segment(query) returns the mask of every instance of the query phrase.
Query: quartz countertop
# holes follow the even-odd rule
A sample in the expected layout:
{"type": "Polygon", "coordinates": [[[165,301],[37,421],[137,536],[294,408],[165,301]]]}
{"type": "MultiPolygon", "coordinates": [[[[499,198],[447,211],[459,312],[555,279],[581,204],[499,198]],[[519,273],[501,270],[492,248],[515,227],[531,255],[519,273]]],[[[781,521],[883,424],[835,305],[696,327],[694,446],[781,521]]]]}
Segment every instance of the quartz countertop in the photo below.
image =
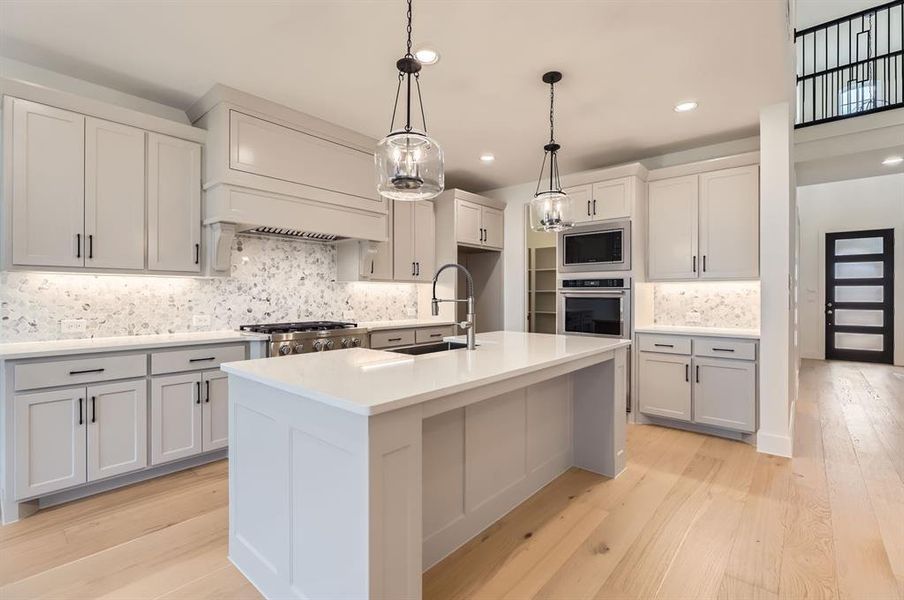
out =
{"type": "Polygon", "coordinates": [[[99,352],[164,348],[192,345],[267,340],[269,336],[230,330],[225,331],[197,332],[107,337],[27,342],[0,343],[0,360],[7,360],[48,356],[85,354],[99,352]]]}
{"type": "Polygon", "coordinates": [[[365,328],[371,331],[426,327],[437,326],[446,326],[455,324],[455,321],[439,319],[408,319],[404,320],[374,321],[357,322],[358,327],[365,328]]]}
{"type": "Polygon", "coordinates": [[[651,326],[635,327],[635,333],[650,333],[665,334],[692,335],[746,339],[760,339],[760,329],[722,328],[696,326],[649,325],[651,326]]]}
{"type": "MultiPolygon", "coordinates": [[[[630,345],[630,340],[503,331],[477,334],[478,349],[471,351],[462,349],[415,356],[377,350],[358,348],[339,351],[224,363],[220,367],[229,374],[257,382],[358,414],[373,415],[397,409],[523,375],[537,370],[599,355],[630,345]]],[[[462,336],[446,340],[464,341],[462,336]]]]}

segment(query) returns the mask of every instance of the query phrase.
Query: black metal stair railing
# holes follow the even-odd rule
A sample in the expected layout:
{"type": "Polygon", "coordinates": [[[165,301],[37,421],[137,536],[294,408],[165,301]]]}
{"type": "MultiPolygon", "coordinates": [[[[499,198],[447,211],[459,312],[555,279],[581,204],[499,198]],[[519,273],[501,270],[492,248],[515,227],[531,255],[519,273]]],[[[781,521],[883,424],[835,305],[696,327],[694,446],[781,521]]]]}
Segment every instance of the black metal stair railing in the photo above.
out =
{"type": "Polygon", "coordinates": [[[904,0],[897,0],[795,32],[795,42],[797,58],[797,104],[796,127],[802,127],[880,111],[904,107],[904,0]]]}

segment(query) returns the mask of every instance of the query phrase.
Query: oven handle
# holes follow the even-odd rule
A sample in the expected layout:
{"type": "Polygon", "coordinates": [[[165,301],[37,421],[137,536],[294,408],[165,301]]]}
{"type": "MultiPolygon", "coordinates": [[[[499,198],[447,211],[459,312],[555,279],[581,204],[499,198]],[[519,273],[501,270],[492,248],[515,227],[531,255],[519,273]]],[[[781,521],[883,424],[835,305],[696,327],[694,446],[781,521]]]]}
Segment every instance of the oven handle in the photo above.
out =
{"type": "Polygon", "coordinates": [[[560,289],[559,292],[561,296],[566,297],[570,296],[583,297],[590,295],[605,297],[625,296],[627,294],[627,290],[613,290],[603,291],[598,289],[594,290],[588,289],[584,290],[574,289],[560,289]]]}

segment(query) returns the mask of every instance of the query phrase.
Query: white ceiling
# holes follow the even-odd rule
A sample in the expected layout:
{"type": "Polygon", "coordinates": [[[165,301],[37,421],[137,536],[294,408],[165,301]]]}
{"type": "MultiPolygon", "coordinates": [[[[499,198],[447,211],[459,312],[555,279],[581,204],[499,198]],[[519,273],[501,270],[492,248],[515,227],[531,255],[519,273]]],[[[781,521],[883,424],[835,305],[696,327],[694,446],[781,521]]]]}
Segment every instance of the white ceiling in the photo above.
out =
{"type": "MultiPolygon", "coordinates": [[[[446,151],[447,184],[479,190],[532,180],[538,172],[547,130],[548,92],[539,75],[553,67],[563,71],[565,78],[557,88],[557,138],[563,146],[559,161],[563,172],[573,172],[756,133],[759,107],[786,99],[790,88],[783,70],[787,25],[785,0],[638,0],[560,1],[415,0],[415,42],[429,43],[441,52],[441,62],[423,69],[422,84],[430,132],[446,151]],[[676,115],[672,105],[688,98],[700,102],[698,111],[676,115]],[[489,166],[478,161],[482,152],[493,152],[498,159],[489,166]]],[[[218,82],[258,95],[378,138],[388,130],[396,79],[394,63],[404,50],[404,0],[356,1],[159,1],[0,1],[0,54],[183,109],[218,82]]]]}
{"type": "Polygon", "coordinates": [[[886,3],[889,0],[796,0],[795,26],[798,30],[820,24],[886,3]]]}

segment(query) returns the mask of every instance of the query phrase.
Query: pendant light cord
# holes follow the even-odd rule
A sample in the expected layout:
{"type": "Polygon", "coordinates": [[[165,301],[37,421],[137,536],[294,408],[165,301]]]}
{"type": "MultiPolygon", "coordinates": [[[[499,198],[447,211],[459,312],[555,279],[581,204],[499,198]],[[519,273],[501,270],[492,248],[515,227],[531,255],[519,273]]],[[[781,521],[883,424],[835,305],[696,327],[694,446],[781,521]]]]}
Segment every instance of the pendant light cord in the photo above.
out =
{"type": "Polygon", "coordinates": [[[407,49],[405,57],[412,57],[413,55],[411,51],[412,45],[412,0],[407,0],[407,29],[406,27],[407,34],[407,49]]]}
{"type": "MultiPolygon", "coordinates": [[[[402,85],[407,75],[408,78],[407,84],[406,105],[406,123],[404,129],[406,133],[412,131],[411,120],[411,73],[406,73],[399,70],[397,89],[390,126],[390,132],[394,131],[394,125],[398,107],[398,103],[402,85]]],[[[407,0],[406,22],[406,32],[407,36],[406,47],[406,53],[403,58],[417,60],[412,53],[412,23],[413,19],[412,0],[407,0]]],[[[415,83],[422,120],[424,133],[426,136],[427,130],[426,120],[419,81],[419,71],[414,73],[415,83]]]]}
{"type": "Polygon", "coordinates": [[[550,128],[550,143],[554,143],[554,83],[550,83],[550,110],[549,114],[550,128]]]}

